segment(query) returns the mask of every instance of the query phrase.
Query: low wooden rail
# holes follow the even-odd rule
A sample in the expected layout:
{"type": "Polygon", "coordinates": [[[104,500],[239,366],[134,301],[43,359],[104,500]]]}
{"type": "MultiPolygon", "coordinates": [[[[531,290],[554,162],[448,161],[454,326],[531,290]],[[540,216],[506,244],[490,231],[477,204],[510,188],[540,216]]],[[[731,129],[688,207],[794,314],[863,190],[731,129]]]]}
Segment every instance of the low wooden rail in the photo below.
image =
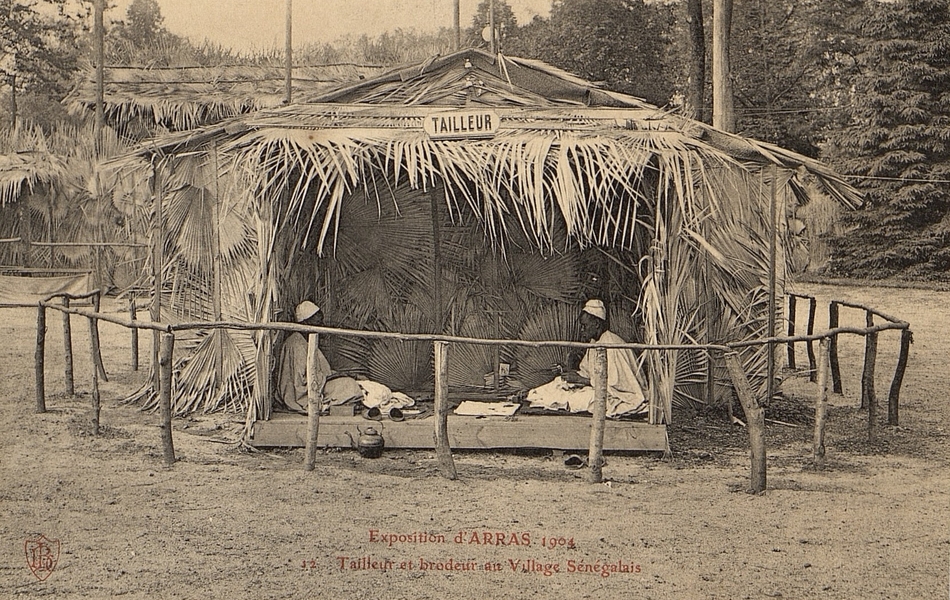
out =
{"type": "MultiPolygon", "coordinates": [[[[55,304],[51,298],[38,304],[36,368],[37,394],[37,412],[45,411],[44,361],[46,309],[60,310],[65,315],[75,314],[87,317],[92,327],[100,320],[134,329],[146,329],[161,333],[158,363],[158,392],[162,419],[162,443],[164,460],[170,467],[175,461],[171,424],[172,358],[176,331],[221,329],[298,332],[308,337],[308,348],[315,348],[319,334],[333,334],[356,337],[432,342],[435,359],[435,450],[441,474],[454,480],[457,476],[447,434],[447,375],[448,351],[452,344],[503,345],[533,347],[568,347],[588,349],[593,351],[592,384],[595,396],[589,452],[589,482],[600,482],[603,478],[603,436],[607,397],[606,350],[614,348],[647,351],[663,351],[689,349],[721,353],[747,419],[751,451],[751,491],[757,493],[766,490],[766,463],[764,417],[765,403],[755,397],[738,358],[738,350],[748,346],[821,342],[815,371],[819,384],[813,453],[816,464],[823,466],[827,383],[833,341],[841,334],[853,334],[876,338],[878,332],[893,329],[902,330],[902,353],[892,386],[893,414],[897,414],[897,400],[907,362],[907,352],[911,339],[909,324],[872,311],[888,321],[875,325],[869,316],[866,327],[834,327],[822,332],[784,336],[722,344],[683,344],[665,345],[630,343],[619,344],[474,338],[431,334],[410,334],[308,326],[294,323],[203,322],[174,324],[138,321],[100,313],[97,300],[92,311],[78,309],[66,303],[55,304]]],[[[313,469],[322,400],[317,392],[314,361],[308,360],[308,430],[305,469],[313,469]]],[[[95,391],[99,370],[94,368],[93,382],[95,419],[98,426],[98,395],[95,391]]],[[[94,365],[101,363],[97,345],[93,345],[94,365]]],[[[869,422],[869,438],[874,439],[874,424],[869,422]]]]}

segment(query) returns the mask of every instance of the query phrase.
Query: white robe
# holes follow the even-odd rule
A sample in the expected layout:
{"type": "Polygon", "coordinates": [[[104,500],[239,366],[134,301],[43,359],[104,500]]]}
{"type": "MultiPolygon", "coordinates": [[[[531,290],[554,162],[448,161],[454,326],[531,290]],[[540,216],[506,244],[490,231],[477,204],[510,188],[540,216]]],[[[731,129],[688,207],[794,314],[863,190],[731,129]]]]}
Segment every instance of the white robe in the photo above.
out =
{"type": "MultiPolygon", "coordinates": [[[[635,355],[632,350],[627,349],[607,348],[607,417],[614,417],[627,414],[645,414],[648,410],[648,405],[637,378],[637,364],[635,355]]],[[[591,407],[594,397],[594,390],[590,385],[577,387],[558,377],[549,383],[530,390],[527,397],[531,407],[539,407],[554,410],[567,410],[571,412],[591,412],[591,407]]],[[[590,380],[591,374],[591,354],[589,349],[579,365],[578,374],[590,380]]],[[[608,330],[603,333],[597,342],[608,343],[625,343],[621,337],[608,330]]]]}

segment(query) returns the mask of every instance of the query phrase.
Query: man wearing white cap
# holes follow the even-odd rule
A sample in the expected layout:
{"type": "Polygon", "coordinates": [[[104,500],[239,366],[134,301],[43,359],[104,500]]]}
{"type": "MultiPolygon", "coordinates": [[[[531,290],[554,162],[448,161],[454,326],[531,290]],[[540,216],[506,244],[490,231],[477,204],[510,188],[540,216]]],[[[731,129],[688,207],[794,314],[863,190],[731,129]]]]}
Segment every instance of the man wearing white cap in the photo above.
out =
{"type": "MultiPolygon", "coordinates": [[[[289,410],[306,413],[308,409],[307,370],[308,341],[300,332],[293,332],[288,336],[283,345],[278,381],[278,396],[289,410]]],[[[305,325],[316,326],[323,326],[323,313],[317,305],[309,301],[302,301],[295,309],[295,322],[305,325]]],[[[321,390],[331,372],[329,362],[318,348],[317,353],[318,372],[317,376],[321,390]]]]}
{"type": "MultiPolygon", "coordinates": [[[[607,416],[612,417],[627,414],[645,414],[648,407],[637,377],[637,358],[631,349],[607,348],[607,416]]],[[[589,350],[581,360],[577,373],[566,372],[551,382],[529,391],[527,398],[532,406],[574,412],[590,412],[590,406],[593,401],[593,389],[590,385],[591,367],[591,355],[589,350]]],[[[624,344],[622,337],[608,330],[606,305],[601,300],[592,299],[585,304],[579,317],[581,339],[591,342],[624,344]]]]}

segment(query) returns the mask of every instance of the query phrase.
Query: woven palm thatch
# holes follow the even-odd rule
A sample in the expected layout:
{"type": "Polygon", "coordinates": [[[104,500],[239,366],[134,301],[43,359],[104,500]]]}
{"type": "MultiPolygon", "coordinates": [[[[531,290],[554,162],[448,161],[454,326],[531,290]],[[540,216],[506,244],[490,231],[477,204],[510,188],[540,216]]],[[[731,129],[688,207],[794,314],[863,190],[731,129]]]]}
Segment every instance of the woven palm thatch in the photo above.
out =
{"type": "MultiPolygon", "coordinates": [[[[104,110],[107,119],[119,128],[137,121],[175,131],[188,130],[260,109],[280,106],[285,100],[285,71],[278,66],[244,65],[222,65],[218,66],[150,67],[115,66],[104,69],[104,110]]],[[[350,64],[329,64],[325,65],[294,67],[292,82],[292,93],[296,101],[307,102],[329,89],[378,74],[382,70],[379,66],[350,64]]],[[[94,110],[96,98],[95,71],[86,70],[81,80],[64,101],[70,111],[78,115],[94,110]]]]}
{"type": "MultiPolygon", "coordinates": [[[[570,339],[563,306],[582,297],[583,286],[575,284],[573,295],[550,299],[523,286],[508,294],[504,282],[538,272],[543,262],[595,247],[627,280],[611,299],[630,303],[633,321],[621,325],[651,343],[721,342],[760,336],[767,318],[762,303],[768,292],[769,203],[773,188],[783,216],[790,205],[807,200],[801,179],[810,176],[825,193],[849,208],[862,202],[857,192],[821,164],[784,149],[724,133],[627,96],[611,93],[544,64],[468,50],[328,93],[319,103],[263,110],[221,124],[156,140],[139,153],[163,159],[166,171],[175,174],[202,156],[217,156],[217,175],[247,193],[247,243],[257,251],[239,279],[249,286],[243,297],[252,297],[251,319],[268,321],[306,296],[332,302],[357,289],[366,299],[352,298],[330,314],[341,314],[355,303],[364,311],[345,324],[386,326],[396,330],[472,332],[492,325],[477,318],[485,310],[522,314],[520,323],[506,323],[500,333],[527,337],[557,333],[570,339]],[[422,120],[445,110],[488,106],[501,121],[497,133],[487,139],[437,140],[426,135],[422,120]],[[356,203],[371,207],[381,226],[406,231],[402,244],[381,249],[377,261],[354,252],[350,225],[356,203]],[[473,273],[490,258],[507,269],[489,285],[475,291],[473,273]],[[457,246],[486,248],[452,260],[453,227],[471,231],[457,246]],[[444,230],[441,260],[430,241],[433,224],[444,230]],[[345,277],[359,282],[347,293],[345,277]]],[[[700,400],[691,386],[704,357],[681,351],[644,354],[643,359],[653,408],[651,422],[669,422],[673,406],[700,400]]],[[[248,420],[269,416],[270,400],[266,395],[272,339],[259,335],[253,401],[249,403],[248,420]]],[[[428,356],[381,354],[356,346],[341,354],[358,363],[425,371],[428,356]]],[[[749,350],[743,359],[764,390],[763,352],[749,350]]],[[[537,367],[550,358],[512,356],[537,367]]],[[[465,361],[482,366],[486,357],[474,352],[465,361]]]]}

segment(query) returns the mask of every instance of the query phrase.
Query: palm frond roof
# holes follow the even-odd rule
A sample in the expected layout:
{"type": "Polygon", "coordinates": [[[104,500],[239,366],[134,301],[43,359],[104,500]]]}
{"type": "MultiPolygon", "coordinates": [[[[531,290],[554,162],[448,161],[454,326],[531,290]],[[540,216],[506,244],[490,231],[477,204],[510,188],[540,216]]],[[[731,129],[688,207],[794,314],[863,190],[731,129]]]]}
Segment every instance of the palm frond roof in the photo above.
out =
{"type": "Polygon", "coordinates": [[[33,128],[18,128],[14,131],[4,130],[0,135],[0,206],[17,201],[24,189],[30,189],[39,184],[52,184],[66,179],[69,173],[66,162],[63,157],[50,147],[49,140],[37,126],[33,128]]]}
{"type": "MultiPolygon", "coordinates": [[[[174,130],[184,130],[208,124],[263,108],[279,107],[285,99],[285,72],[283,67],[262,65],[220,65],[215,66],[142,67],[122,66],[107,66],[104,75],[104,97],[106,118],[115,123],[123,123],[137,117],[174,130]]],[[[294,67],[291,92],[297,101],[309,102],[329,89],[377,75],[384,69],[380,66],[341,63],[294,67]]],[[[93,109],[96,101],[96,81],[94,69],[85,69],[80,81],[64,101],[69,111],[75,114],[93,109]]]]}
{"type": "MultiPolygon", "coordinates": [[[[701,164],[725,166],[749,172],[773,165],[785,170],[803,170],[814,176],[823,189],[843,205],[854,208],[862,203],[861,194],[821,162],[773,145],[721,131],[631,96],[612,92],[539,61],[491,55],[478,49],[468,49],[390,72],[315,96],[315,102],[261,110],[211,126],[158,138],[141,147],[137,155],[166,155],[193,151],[208,143],[259,165],[269,182],[297,167],[320,182],[334,198],[356,185],[369,162],[402,173],[422,185],[436,176],[452,183],[474,182],[494,200],[501,201],[499,189],[521,198],[528,208],[546,203],[545,195],[563,208],[584,203],[587,196],[631,189],[631,181],[657,165],[668,174],[685,173],[701,164]],[[490,109],[500,118],[498,132],[488,140],[431,140],[423,130],[426,116],[457,109],[490,109]]],[[[793,185],[793,191],[802,196],[804,187],[793,185]]],[[[465,198],[472,204],[486,205],[476,198],[465,198]]]]}

